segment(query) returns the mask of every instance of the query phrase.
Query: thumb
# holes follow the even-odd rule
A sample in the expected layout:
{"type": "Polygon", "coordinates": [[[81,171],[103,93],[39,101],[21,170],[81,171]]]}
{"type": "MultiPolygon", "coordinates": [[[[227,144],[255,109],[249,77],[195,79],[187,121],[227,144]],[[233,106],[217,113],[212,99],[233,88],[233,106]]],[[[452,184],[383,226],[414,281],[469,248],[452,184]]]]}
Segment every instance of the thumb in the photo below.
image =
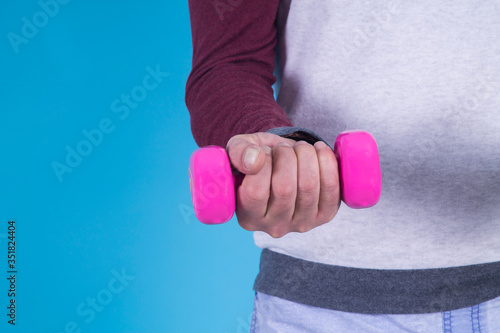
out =
{"type": "Polygon", "coordinates": [[[256,174],[262,169],[265,163],[265,151],[258,145],[258,141],[253,139],[252,135],[236,135],[230,139],[226,147],[231,164],[236,170],[244,174],[256,174]]]}

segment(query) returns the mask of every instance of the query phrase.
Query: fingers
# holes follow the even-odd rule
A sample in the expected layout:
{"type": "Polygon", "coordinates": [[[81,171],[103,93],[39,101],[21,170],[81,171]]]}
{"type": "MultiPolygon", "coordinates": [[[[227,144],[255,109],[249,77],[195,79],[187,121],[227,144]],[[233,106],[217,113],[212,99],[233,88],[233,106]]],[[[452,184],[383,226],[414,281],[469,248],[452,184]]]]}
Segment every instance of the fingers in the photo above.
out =
{"type": "Polygon", "coordinates": [[[283,235],[290,231],[290,222],[293,218],[297,194],[297,157],[293,147],[285,143],[281,143],[274,147],[272,151],[272,162],[271,191],[266,218],[270,221],[276,221],[269,226],[268,233],[278,236],[283,235]]]}
{"type": "Polygon", "coordinates": [[[274,142],[272,147],[261,145],[264,140],[246,135],[239,137],[235,135],[229,145],[236,165],[239,160],[239,166],[245,168],[244,154],[251,146],[260,149],[254,164],[251,168],[254,173],[247,173],[237,191],[237,199],[236,212],[239,224],[246,230],[253,231],[263,231],[275,238],[279,238],[290,232],[306,232],[333,219],[340,205],[339,181],[337,161],[333,152],[324,142],[317,142],[314,146],[302,141],[289,143],[288,141],[274,142]],[[255,165],[261,168],[258,171],[255,165]]]}
{"type": "Polygon", "coordinates": [[[318,160],[316,150],[313,146],[303,141],[298,141],[293,148],[297,157],[297,162],[298,166],[297,171],[297,199],[295,205],[295,210],[292,223],[292,230],[299,232],[305,232],[317,226],[316,219],[320,194],[320,169],[318,160]]]}
{"type": "Polygon", "coordinates": [[[270,133],[255,133],[251,134],[244,134],[233,136],[228,142],[226,149],[228,153],[231,164],[235,169],[244,174],[255,174],[259,172],[264,165],[265,158],[261,148],[263,146],[267,146],[272,148],[278,144],[284,142],[293,146],[295,141],[291,139],[287,139],[270,133]]]}
{"type": "Polygon", "coordinates": [[[272,163],[271,148],[264,146],[262,149],[262,154],[265,162],[261,170],[256,175],[246,175],[242,183],[238,189],[237,197],[236,212],[240,226],[246,230],[251,231],[261,230],[262,226],[260,222],[266,214],[270,195],[271,185],[272,163]]]}
{"type": "Polygon", "coordinates": [[[337,161],[333,152],[325,143],[320,141],[315,143],[314,146],[319,164],[320,180],[320,189],[317,219],[320,224],[325,223],[333,219],[340,206],[340,187],[337,161]]]}
{"type": "Polygon", "coordinates": [[[257,140],[254,139],[252,135],[236,135],[228,143],[227,147],[226,147],[231,164],[235,169],[244,174],[257,174],[262,168],[264,166],[265,158],[264,154],[258,144],[257,140]]]}

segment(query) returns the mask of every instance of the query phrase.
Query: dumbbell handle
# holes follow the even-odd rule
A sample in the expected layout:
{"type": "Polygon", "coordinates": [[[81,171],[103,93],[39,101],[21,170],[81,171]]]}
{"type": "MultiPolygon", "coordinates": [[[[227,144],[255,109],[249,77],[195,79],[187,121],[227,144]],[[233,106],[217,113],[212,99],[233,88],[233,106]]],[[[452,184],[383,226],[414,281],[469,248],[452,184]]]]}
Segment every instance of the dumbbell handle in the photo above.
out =
{"type": "MultiPolygon", "coordinates": [[[[191,192],[195,214],[200,221],[206,224],[220,224],[229,221],[235,213],[235,178],[232,173],[229,159],[225,149],[217,146],[209,146],[195,150],[191,156],[189,167],[189,176],[191,192]]],[[[370,133],[362,131],[344,131],[335,139],[334,152],[338,163],[341,198],[349,207],[357,209],[371,207],[378,202],[381,192],[381,173],[377,146],[374,138],[370,133]]]]}

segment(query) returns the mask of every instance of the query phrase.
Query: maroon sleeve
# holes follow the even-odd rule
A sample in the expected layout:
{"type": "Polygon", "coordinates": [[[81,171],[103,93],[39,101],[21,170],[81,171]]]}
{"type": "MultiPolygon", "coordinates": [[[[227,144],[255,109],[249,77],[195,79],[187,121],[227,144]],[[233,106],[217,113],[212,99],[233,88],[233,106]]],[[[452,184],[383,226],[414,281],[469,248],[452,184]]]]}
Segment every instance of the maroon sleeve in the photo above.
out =
{"type": "Polygon", "coordinates": [[[291,122],[273,97],[272,86],[276,80],[273,74],[275,62],[276,28],[275,22],[277,15],[279,0],[189,0],[193,48],[192,69],[186,84],[185,101],[191,117],[191,126],[193,137],[199,146],[212,145],[226,146],[227,141],[236,134],[263,132],[276,127],[292,126],[291,122]]]}

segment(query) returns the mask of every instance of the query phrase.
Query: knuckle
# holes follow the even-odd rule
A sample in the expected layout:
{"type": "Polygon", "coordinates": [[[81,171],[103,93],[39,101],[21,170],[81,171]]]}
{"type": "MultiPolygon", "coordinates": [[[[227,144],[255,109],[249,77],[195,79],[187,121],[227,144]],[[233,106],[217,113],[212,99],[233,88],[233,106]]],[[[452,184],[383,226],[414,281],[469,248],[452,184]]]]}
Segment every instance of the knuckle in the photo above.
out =
{"type": "Polygon", "coordinates": [[[326,149],[321,149],[317,150],[317,154],[321,156],[324,156],[331,159],[335,159],[335,155],[333,151],[330,149],[328,149],[324,148],[326,149]]]}
{"type": "Polygon", "coordinates": [[[305,194],[313,194],[319,191],[319,182],[316,178],[310,177],[305,177],[299,181],[299,191],[305,194]]]}
{"type": "Polygon", "coordinates": [[[314,228],[314,227],[307,224],[300,223],[302,224],[297,225],[295,229],[297,233],[304,233],[309,231],[314,228]]]}
{"type": "Polygon", "coordinates": [[[305,141],[301,140],[295,143],[293,147],[296,150],[307,150],[311,151],[311,149],[315,151],[314,146],[305,141]]]}
{"type": "Polygon", "coordinates": [[[266,232],[272,237],[276,239],[282,238],[284,236],[289,232],[278,230],[271,230],[266,232]]]}
{"type": "MultiPolygon", "coordinates": [[[[312,214],[312,213],[316,208],[318,204],[318,201],[316,196],[308,195],[304,195],[302,194],[297,202],[297,207],[298,207],[305,212],[309,213],[307,214],[312,214]]],[[[314,214],[310,216],[314,217],[314,214]]]]}
{"type": "Polygon", "coordinates": [[[334,152],[330,149],[321,149],[316,152],[317,153],[320,160],[328,161],[331,162],[336,163],[337,160],[336,159],[334,152]]]}
{"type": "Polygon", "coordinates": [[[339,193],[340,189],[340,183],[337,181],[325,181],[324,184],[322,184],[323,189],[327,192],[339,193]]]}
{"type": "Polygon", "coordinates": [[[283,149],[287,150],[291,148],[292,148],[289,144],[285,142],[282,142],[277,144],[272,148],[275,150],[279,150],[283,149]]]}
{"type": "Polygon", "coordinates": [[[316,150],[313,145],[310,144],[304,141],[300,141],[295,144],[293,148],[297,156],[300,156],[306,158],[313,158],[317,159],[317,154],[316,150]]]}
{"type": "Polygon", "coordinates": [[[321,194],[321,201],[325,202],[327,206],[338,206],[340,199],[340,192],[339,188],[335,188],[337,189],[328,189],[324,191],[321,194]]]}
{"type": "Polygon", "coordinates": [[[334,190],[327,190],[321,195],[324,202],[330,207],[338,207],[338,206],[340,202],[340,194],[339,187],[338,187],[334,190]]]}
{"type": "Polygon", "coordinates": [[[274,196],[279,199],[290,199],[294,197],[295,197],[296,191],[295,187],[292,185],[288,183],[283,183],[285,184],[280,184],[272,188],[273,194],[274,196]]]}
{"type": "Polygon", "coordinates": [[[248,221],[238,219],[238,222],[241,227],[242,228],[247,231],[256,231],[258,230],[255,225],[255,224],[248,221]]]}
{"type": "Polygon", "coordinates": [[[272,222],[262,226],[259,230],[263,231],[272,237],[276,239],[280,238],[284,236],[290,231],[288,227],[289,223],[277,223],[274,219],[274,223],[272,222]]]}
{"type": "Polygon", "coordinates": [[[317,219],[318,224],[323,224],[329,222],[334,219],[334,218],[336,215],[338,210],[338,206],[335,205],[333,209],[328,209],[330,210],[326,211],[318,213],[317,219]]]}
{"type": "Polygon", "coordinates": [[[263,186],[259,185],[250,185],[243,189],[243,196],[246,200],[254,202],[258,202],[267,201],[269,197],[269,189],[263,186]]]}

